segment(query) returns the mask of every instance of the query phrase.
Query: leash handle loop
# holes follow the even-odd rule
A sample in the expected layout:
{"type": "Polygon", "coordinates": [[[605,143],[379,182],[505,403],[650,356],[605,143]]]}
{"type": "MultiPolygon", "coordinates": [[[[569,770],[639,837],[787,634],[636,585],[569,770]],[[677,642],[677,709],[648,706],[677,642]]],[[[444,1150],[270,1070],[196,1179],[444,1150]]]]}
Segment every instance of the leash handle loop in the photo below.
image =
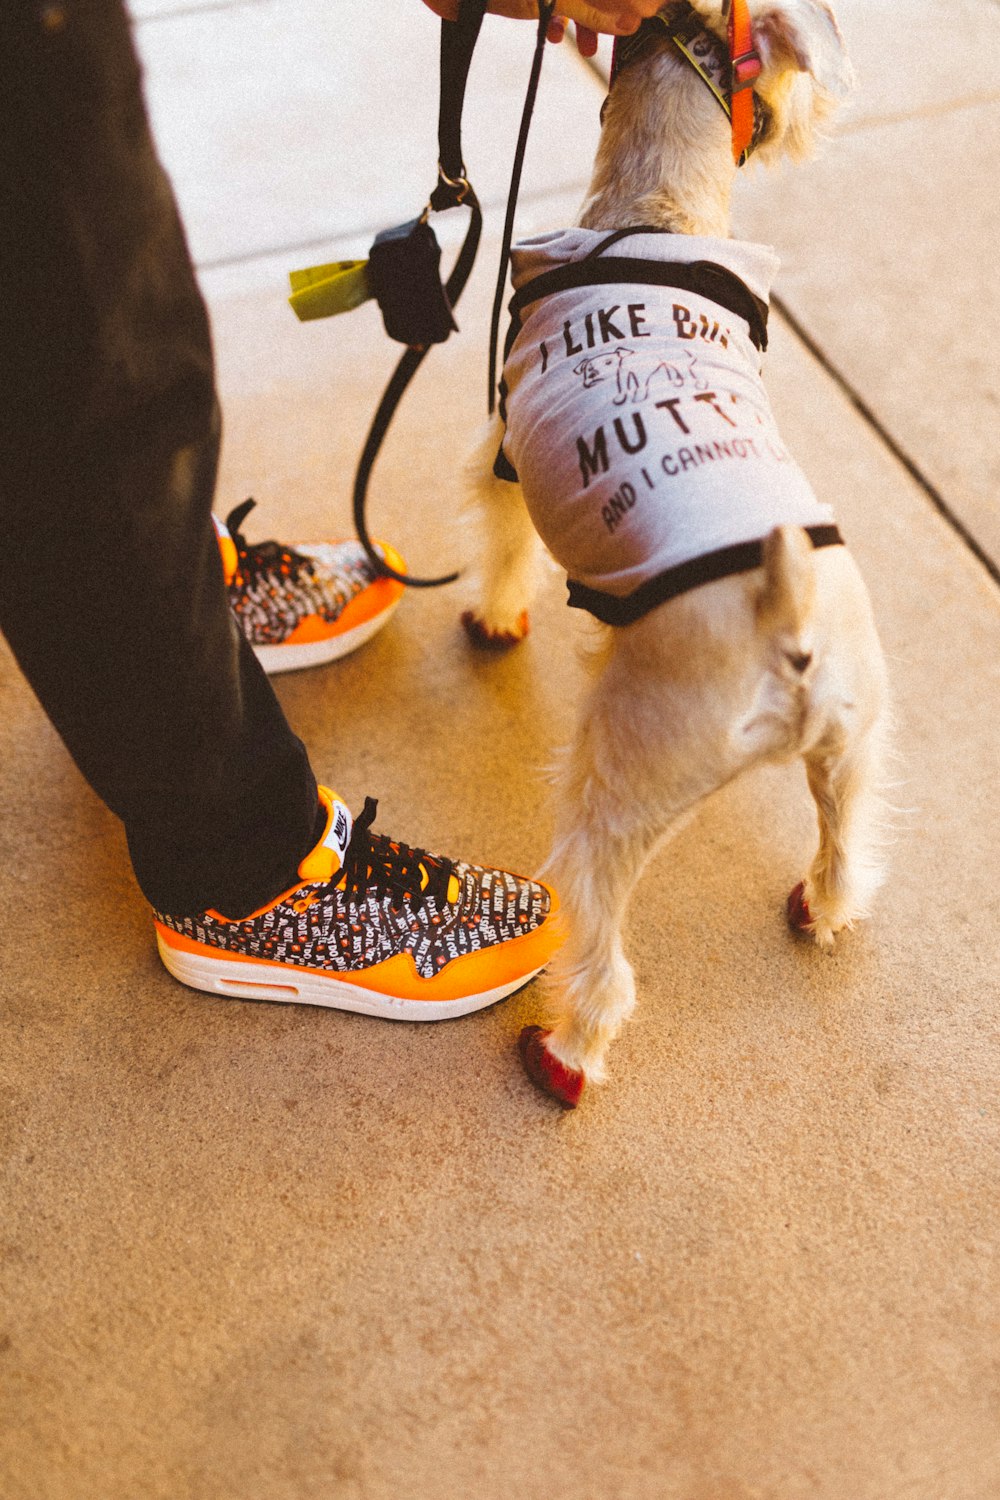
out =
{"type": "Polygon", "coordinates": [[[439,180],[431,199],[431,206],[437,211],[461,204],[472,190],[466,176],[462,146],[461,125],[467,81],[473,55],[489,0],[461,0],[456,22],[442,21],[440,56],[440,84],[438,130],[439,154],[439,180]]]}

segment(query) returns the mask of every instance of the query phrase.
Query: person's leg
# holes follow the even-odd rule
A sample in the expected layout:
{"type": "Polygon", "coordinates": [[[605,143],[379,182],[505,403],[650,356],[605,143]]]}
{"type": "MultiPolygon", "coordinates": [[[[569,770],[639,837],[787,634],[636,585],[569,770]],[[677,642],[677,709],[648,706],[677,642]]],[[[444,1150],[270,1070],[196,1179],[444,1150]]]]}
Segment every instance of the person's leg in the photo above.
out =
{"type": "Polygon", "coordinates": [[[173,199],[150,139],[126,13],[120,0],[4,0],[0,25],[0,626],[34,689],[90,785],[125,823],[135,873],[149,901],[163,911],[247,913],[295,881],[299,862],[323,828],[316,787],[303,745],[291,732],[265,676],[229,613],[211,514],[219,430],[208,326],[173,199]]]}
{"type": "Polygon", "coordinates": [[[122,0],[4,0],[0,22],[0,625],[33,687],[90,784],[124,822],[137,878],[155,910],[159,954],[182,982],[214,993],[334,1006],[395,1018],[436,1019],[469,1012],[503,997],[539,971],[559,941],[554,894],[539,882],[430,855],[372,832],[373,801],[359,818],[314,779],[303,746],[290,731],[260,665],[230,611],[211,511],[219,434],[208,327],[170,190],[152,148],[122,0]]]}

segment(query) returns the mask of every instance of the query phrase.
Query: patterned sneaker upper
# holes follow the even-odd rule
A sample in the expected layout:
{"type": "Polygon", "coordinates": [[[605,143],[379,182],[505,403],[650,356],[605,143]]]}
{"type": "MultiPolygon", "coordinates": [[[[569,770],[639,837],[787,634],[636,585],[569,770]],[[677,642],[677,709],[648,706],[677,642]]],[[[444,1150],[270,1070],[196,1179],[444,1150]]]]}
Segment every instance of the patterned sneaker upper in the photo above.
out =
{"type": "Polygon", "coordinates": [[[320,790],[328,809],[327,831],[323,843],[301,865],[304,882],[262,910],[242,920],[231,920],[214,911],[182,919],[156,912],[158,923],[196,943],[251,958],[343,974],[365,970],[402,954],[411,955],[418,977],[429,981],[451,961],[532,933],[547,919],[553,904],[547,887],[509,873],[444,859],[371,832],[377,804],[370,797],[352,827],[349,811],[325,787],[320,790]]]}
{"type": "Polygon", "coordinates": [[[296,550],[272,540],[249,544],[239,529],[256,502],[249,498],[230,512],[224,525],[213,517],[222,555],[230,604],[244,634],[253,646],[284,644],[306,620],[318,619],[332,624],[340,618],[349,603],[376,582],[375,570],[360,543],[350,541],[334,544],[299,545],[296,550]]]}

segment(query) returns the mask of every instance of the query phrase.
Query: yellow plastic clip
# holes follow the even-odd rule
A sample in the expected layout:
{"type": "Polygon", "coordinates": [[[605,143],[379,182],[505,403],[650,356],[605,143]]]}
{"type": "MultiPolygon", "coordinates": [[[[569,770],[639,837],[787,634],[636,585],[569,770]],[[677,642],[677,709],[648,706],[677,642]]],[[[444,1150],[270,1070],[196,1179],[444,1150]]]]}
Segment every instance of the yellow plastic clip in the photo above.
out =
{"type": "Polygon", "coordinates": [[[288,301],[301,322],[328,317],[348,311],[360,305],[372,296],[368,284],[366,260],[347,260],[291,272],[289,278],[292,291],[288,301]]]}

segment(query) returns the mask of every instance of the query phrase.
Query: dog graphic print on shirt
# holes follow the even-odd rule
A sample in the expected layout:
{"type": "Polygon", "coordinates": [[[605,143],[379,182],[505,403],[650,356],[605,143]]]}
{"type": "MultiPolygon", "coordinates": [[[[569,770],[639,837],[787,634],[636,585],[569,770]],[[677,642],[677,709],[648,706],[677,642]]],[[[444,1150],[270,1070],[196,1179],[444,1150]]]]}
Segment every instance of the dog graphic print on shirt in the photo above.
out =
{"type": "Polygon", "coordinates": [[[573,373],[581,377],[585,389],[590,389],[604,381],[613,381],[615,386],[614,403],[620,405],[628,401],[636,403],[648,400],[653,383],[660,377],[676,388],[683,388],[689,379],[697,389],[708,390],[708,382],[697,375],[695,355],[688,353],[688,370],[683,370],[676,364],[659,357],[655,352],[650,354],[620,345],[611,351],[587,357],[574,367],[573,373]]]}

